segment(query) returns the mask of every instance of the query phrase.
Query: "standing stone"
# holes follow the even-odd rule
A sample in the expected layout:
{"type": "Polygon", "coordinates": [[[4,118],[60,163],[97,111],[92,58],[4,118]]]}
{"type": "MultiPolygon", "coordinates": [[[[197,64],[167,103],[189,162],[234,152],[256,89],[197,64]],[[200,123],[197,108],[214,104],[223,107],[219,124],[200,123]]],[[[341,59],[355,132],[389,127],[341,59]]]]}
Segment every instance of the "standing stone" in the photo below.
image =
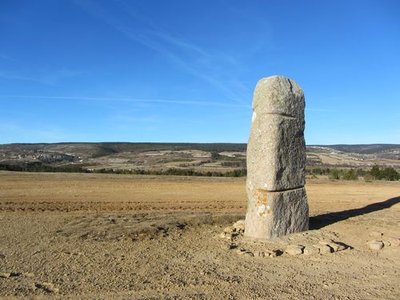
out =
{"type": "Polygon", "coordinates": [[[306,160],[304,134],[304,113],[305,103],[303,91],[293,80],[280,76],[273,76],[259,80],[254,91],[252,125],[247,150],[247,181],[246,186],[248,198],[248,204],[245,225],[245,236],[255,238],[266,239],[280,236],[295,232],[308,230],[309,214],[306,191],[304,187],[305,183],[305,168],[306,160]]]}

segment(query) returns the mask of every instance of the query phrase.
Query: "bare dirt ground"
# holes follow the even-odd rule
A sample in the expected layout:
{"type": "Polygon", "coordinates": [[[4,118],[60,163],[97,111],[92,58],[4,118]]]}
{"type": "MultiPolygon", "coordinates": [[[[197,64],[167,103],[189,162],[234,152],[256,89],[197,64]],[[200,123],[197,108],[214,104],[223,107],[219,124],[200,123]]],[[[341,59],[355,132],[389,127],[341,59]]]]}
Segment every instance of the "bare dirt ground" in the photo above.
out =
{"type": "Polygon", "coordinates": [[[400,248],[393,237],[400,237],[400,182],[350,182],[321,180],[309,180],[307,186],[311,215],[311,230],[264,242],[246,240],[239,234],[229,232],[222,234],[225,227],[244,217],[246,206],[245,183],[243,178],[166,177],[78,174],[14,173],[0,172],[0,298],[63,298],[106,299],[110,298],[129,299],[400,299],[400,248]],[[333,253],[290,255],[284,252],[288,245],[315,245],[327,240],[346,245],[345,249],[333,253]],[[366,242],[372,240],[381,240],[386,244],[381,251],[369,250],[366,242]],[[264,253],[276,253],[270,257],[264,253]]]}

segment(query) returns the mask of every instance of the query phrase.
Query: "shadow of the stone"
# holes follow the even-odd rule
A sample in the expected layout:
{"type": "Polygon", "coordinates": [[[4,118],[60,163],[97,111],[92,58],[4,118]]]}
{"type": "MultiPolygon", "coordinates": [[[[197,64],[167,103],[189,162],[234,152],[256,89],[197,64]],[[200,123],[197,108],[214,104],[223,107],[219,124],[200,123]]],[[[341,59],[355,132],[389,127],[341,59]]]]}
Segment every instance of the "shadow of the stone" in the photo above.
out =
{"type": "Polygon", "coordinates": [[[310,229],[319,229],[332,224],[338,222],[354,217],[359,216],[381,210],[389,208],[394,205],[400,202],[400,196],[398,197],[391,198],[382,202],[374,203],[361,208],[347,210],[338,212],[328,213],[310,217],[309,221],[310,221],[309,225],[310,229]]]}

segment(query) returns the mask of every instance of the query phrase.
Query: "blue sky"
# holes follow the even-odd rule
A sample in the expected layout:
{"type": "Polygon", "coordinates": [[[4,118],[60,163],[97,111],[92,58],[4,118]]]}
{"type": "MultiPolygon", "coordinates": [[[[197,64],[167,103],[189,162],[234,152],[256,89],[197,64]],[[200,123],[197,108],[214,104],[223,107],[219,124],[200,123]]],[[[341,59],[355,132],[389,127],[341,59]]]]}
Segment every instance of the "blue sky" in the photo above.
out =
{"type": "Polygon", "coordinates": [[[253,89],[260,78],[277,74],[292,77],[303,89],[306,96],[306,143],[311,144],[400,143],[400,1],[313,1],[171,0],[167,1],[143,0],[98,1],[84,0],[1,0],[0,8],[0,143],[25,142],[99,141],[154,142],[247,142],[251,120],[251,105],[253,89]]]}

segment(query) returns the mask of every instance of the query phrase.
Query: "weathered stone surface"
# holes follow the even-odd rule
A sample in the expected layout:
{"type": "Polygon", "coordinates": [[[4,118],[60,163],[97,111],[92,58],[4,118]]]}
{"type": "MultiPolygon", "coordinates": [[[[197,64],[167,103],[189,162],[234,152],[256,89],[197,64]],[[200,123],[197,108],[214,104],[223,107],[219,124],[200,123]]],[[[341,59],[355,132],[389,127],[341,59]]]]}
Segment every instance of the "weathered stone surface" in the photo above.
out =
{"type": "Polygon", "coordinates": [[[249,140],[247,150],[247,168],[248,172],[247,185],[250,193],[253,189],[261,188],[270,191],[278,191],[302,187],[305,185],[305,165],[306,161],[304,135],[304,120],[295,119],[277,115],[265,115],[256,117],[252,125],[252,131],[249,140]]]}
{"type": "Polygon", "coordinates": [[[301,245],[290,245],[285,249],[285,253],[289,254],[290,255],[299,255],[303,254],[303,250],[305,247],[301,245]]]}
{"type": "Polygon", "coordinates": [[[264,190],[258,191],[261,195],[253,202],[249,202],[247,209],[245,235],[249,237],[257,238],[261,239],[277,237],[291,233],[306,230],[308,229],[308,215],[309,211],[305,189],[303,188],[281,192],[268,192],[264,190]]]}
{"type": "Polygon", "coordinates": [[[304,255],[314,255],[319,254],[319,248],[312,246],[306,246],[303,251],[304,255]]]}
{"type": "Polygon", "coordinates": [[[306,159],[305,153],[304,130],[304,112],[305,102],[303,92],[293,80],[280,76],[273,76],[259,80],[254,93],[253,108],[252,127],[248,144],[247,154],[248,184],[271,191],[280,191],[304,186],[304,174],[306,159]]]}
{"type": "Polygon", "coordinates": [[[382,249],[384,247],[384,243],[382,241],[378,241],[375,240],[367,242],[368,247],[372,250],[373,250],[377,251],[382,249]]]}
{"type": "Polygon", "coordinates": [[[233,227],[234,231],[240,232],[244,232],[245,228],[245,220],[239,220],[233,224],[233,227]]]}
{"type": "Polygon", "coordinates": [[[281,76],[271,76],[259,80],[256,86],[253,97],[253,110],[258,113],[273,114],[279,114],[302,118],[304,118],[304,112],[305,104],[304,95],[302,90],[295,81],[281,76]]]}
{"type": "Polygon", "coordinates": [[[331,247],[335,253],[336,252],[345,250],[350,247],[344,243],[332,241],[332,242],[327,243],[327,245],[331,247]]]}
{"type": "Polygon", "coordinates": [[[325,244],[320,244],[318,245],[314,245],[314,247],[318,247],[319,249],[319,253],[322,254],[328,254],[334,252],[334,251],[329,245],[325,244]]]}
{"type": "Polygon", "coordinates": [[[304,110],[305,104],[303,92],[293,80],[280,76],[272,76],[259,81],[254,92],[252,125],[247,150],[247,179],[246,186],[248,198],[248,205],[245,223],[245,236],[264,239],[301,231],[308,229],[308,210],[307,197],[304,189],[305,181],[305,166],[306,160],[304,134],[304,110]]]}

